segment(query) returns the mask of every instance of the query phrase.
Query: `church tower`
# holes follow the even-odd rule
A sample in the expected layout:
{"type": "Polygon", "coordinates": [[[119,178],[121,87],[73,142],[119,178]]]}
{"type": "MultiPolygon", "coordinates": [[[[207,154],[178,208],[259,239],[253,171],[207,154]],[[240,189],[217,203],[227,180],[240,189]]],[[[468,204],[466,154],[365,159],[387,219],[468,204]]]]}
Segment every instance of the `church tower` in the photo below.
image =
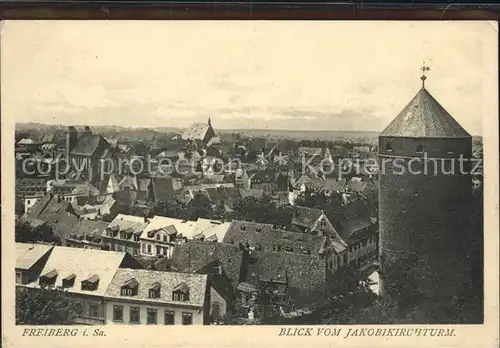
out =
{"type": "Polygon", "coordinates": [[[468,214],[471,206],[472,184],[470,173],[470,162],[462,159],[470,159],[472,154],[472,138],[429,92],[425,87],[426,73],[429,68],[423,66],[422,87],[415,96],[379,136],[379,164],[380,168],[379,185],[380,251],[380,290],[383,297],[391,280],[391,265],[397,264],[397,260],[413,252],[423,264],[428,276],[426,280],[421,280],[419,286],[428,297],[444,301],[450,300],[455,296],[460,296],[466,283],[470,280],[472,259],[478,256],[470,250],[480,237],[473,233],[468,225],[468,214]]]}

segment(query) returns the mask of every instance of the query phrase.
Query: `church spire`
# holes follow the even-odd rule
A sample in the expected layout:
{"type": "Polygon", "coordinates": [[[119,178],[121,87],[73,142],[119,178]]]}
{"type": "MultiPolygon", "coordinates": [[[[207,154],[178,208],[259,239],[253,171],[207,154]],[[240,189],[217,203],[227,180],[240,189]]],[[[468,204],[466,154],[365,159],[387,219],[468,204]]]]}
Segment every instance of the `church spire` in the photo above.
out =
{"type": "Polygon", "coordinates": [[[211,126],[211,118],[209,115],[208,121],[208,125],[211,126]]]}
{"type": "Polygon", "coordinates": [[[426,63],[424,61],[422,68],[420,69],[422,72],[421,81],[422,79],[422,89],[425,89],[425,81],[427,78],[425,74],[426,72],[430,70],[430,68],[424,64],[426,63]]]}

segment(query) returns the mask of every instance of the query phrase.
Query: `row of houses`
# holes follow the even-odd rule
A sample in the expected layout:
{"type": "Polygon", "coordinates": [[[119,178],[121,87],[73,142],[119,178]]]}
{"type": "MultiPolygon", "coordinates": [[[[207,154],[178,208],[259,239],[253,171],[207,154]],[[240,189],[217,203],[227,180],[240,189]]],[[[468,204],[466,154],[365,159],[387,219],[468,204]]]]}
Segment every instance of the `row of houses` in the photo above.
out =
{"type": "Polygon", "coordinates": [[[215,278],[206,274],[157,271],[144,269],[141,264],[127,253],[43,245],[16,243],[16,285],[29,291],[40,291],[45,288],[54,288],[63,291],[65,295],[78,304],[80,309],[73,323],[88,325],[146,324],[151,325],[198,325],[207,324],[216,319],[226,317],[231,301],[231,295],[220,290],[220,286],[213,284],[215,278]]]}

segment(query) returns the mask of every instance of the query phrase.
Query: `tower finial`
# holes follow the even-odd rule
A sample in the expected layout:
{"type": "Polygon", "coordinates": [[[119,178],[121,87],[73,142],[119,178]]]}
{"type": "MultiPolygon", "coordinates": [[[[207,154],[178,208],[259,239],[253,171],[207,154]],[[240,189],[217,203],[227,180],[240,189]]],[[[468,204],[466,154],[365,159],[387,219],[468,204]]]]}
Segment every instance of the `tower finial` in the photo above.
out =
{"type": "Polygon", "coordinates": [[[425,74],[426,72],[430,70],[430,67],[426,66],[424,61],[423,64],[423,65],[421,69],[420,69],[422,72],[421,81],[422,79],[422,87],[424,90],[425,86],[425,81],[427,78],[425,74]]]}

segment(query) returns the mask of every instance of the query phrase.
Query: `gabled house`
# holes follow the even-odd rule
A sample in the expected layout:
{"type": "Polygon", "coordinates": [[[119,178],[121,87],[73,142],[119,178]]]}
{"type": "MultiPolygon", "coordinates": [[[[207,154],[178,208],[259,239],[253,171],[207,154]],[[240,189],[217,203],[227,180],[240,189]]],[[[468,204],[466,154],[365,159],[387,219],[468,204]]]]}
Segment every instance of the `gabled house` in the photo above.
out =
{"type": "Polygon", "coordinates": [[[40,275],[53,249],[52,245],[21,243],[16,243],[16,260],[15,264],[16,276],[16,284],[27,284],[37,280],[40,275]]]}
{"type": "Polygon", "coordinates": [[[251,251],[247,264],[247,269],[244,280],[238,284],[236,294],[242,305],[259,316],[260,309],[255,300],[258,289],[264,287],[271,290],[275,298],[275,305],[279,305],[282,312],[288,312],[300,309],[312,308],[324,298],[324,287],[327,281],[329,273],[325,259],[319,256],[294,253],[268,252],[251,251]]]}
{"type": "Polygon", "coordinates": [[[108,227],[109,223],[101,221],[95,221],[83,220],[78,223],[75,227],[70,230],[65,240],[65,245],[68,246],[80,248],[89,248],[94,249],[101,250],[102,244],[102,235],[106,229],[108,227]]]}
{"type": "Polygon", "coordinates": [[[106,293],[106,324],[113,324],[177,325],[206,325],[211,323],[213,317],[225,317],[226,299],[223,294],[219,294],[215,288],[210,283],[207,275],[147,270],[120,269],[116,273],[106,293]]]}
{"type": "Polygon", "coordinates": [[[195,273],[212,274],[216,273],[227,279],[234,287],[241,281],[244,271],[244,260],[247,254],[243,247],[221,243],[216,243],[196,240],[188,241],[184,244],[176,247],[172,257],[172,269],[180,272],[195,273]]]}
{"type": "Polygon", "coordinates": [[[148,219],[140,217],[122,214],[118,214],[114,220],[109,224],[101,236],[103,249],[104,248],[108,250],[121,252],[124,251],[128,252],[132,255],[140,255],[140,237],[144,229],[148,226],[149,222],[148,219]]]}
{"type": "Polygon", "coordinates": [[[196,123],[184,131],[181,136],[183,140],[188,140],[201,143],[206,144],[215,136],[215,132],[212,127],[210,117],[207,124],[202,123],[196,123]]]}
{"type": "Polygon", "coordinates": [[[143,267],[128,254],[116,252],[56,246],[52,251],[39,276],[35,281],[22,285],[30,289],[35,290],[45,287],[51,287],[64,290],[65,294],[81,304],[82,311],[74,321],[76,324],[101,325],[105,323],[105,307],[104,296],[116,272],[121,268],[128,268],[135,269],[143,267]]]}

